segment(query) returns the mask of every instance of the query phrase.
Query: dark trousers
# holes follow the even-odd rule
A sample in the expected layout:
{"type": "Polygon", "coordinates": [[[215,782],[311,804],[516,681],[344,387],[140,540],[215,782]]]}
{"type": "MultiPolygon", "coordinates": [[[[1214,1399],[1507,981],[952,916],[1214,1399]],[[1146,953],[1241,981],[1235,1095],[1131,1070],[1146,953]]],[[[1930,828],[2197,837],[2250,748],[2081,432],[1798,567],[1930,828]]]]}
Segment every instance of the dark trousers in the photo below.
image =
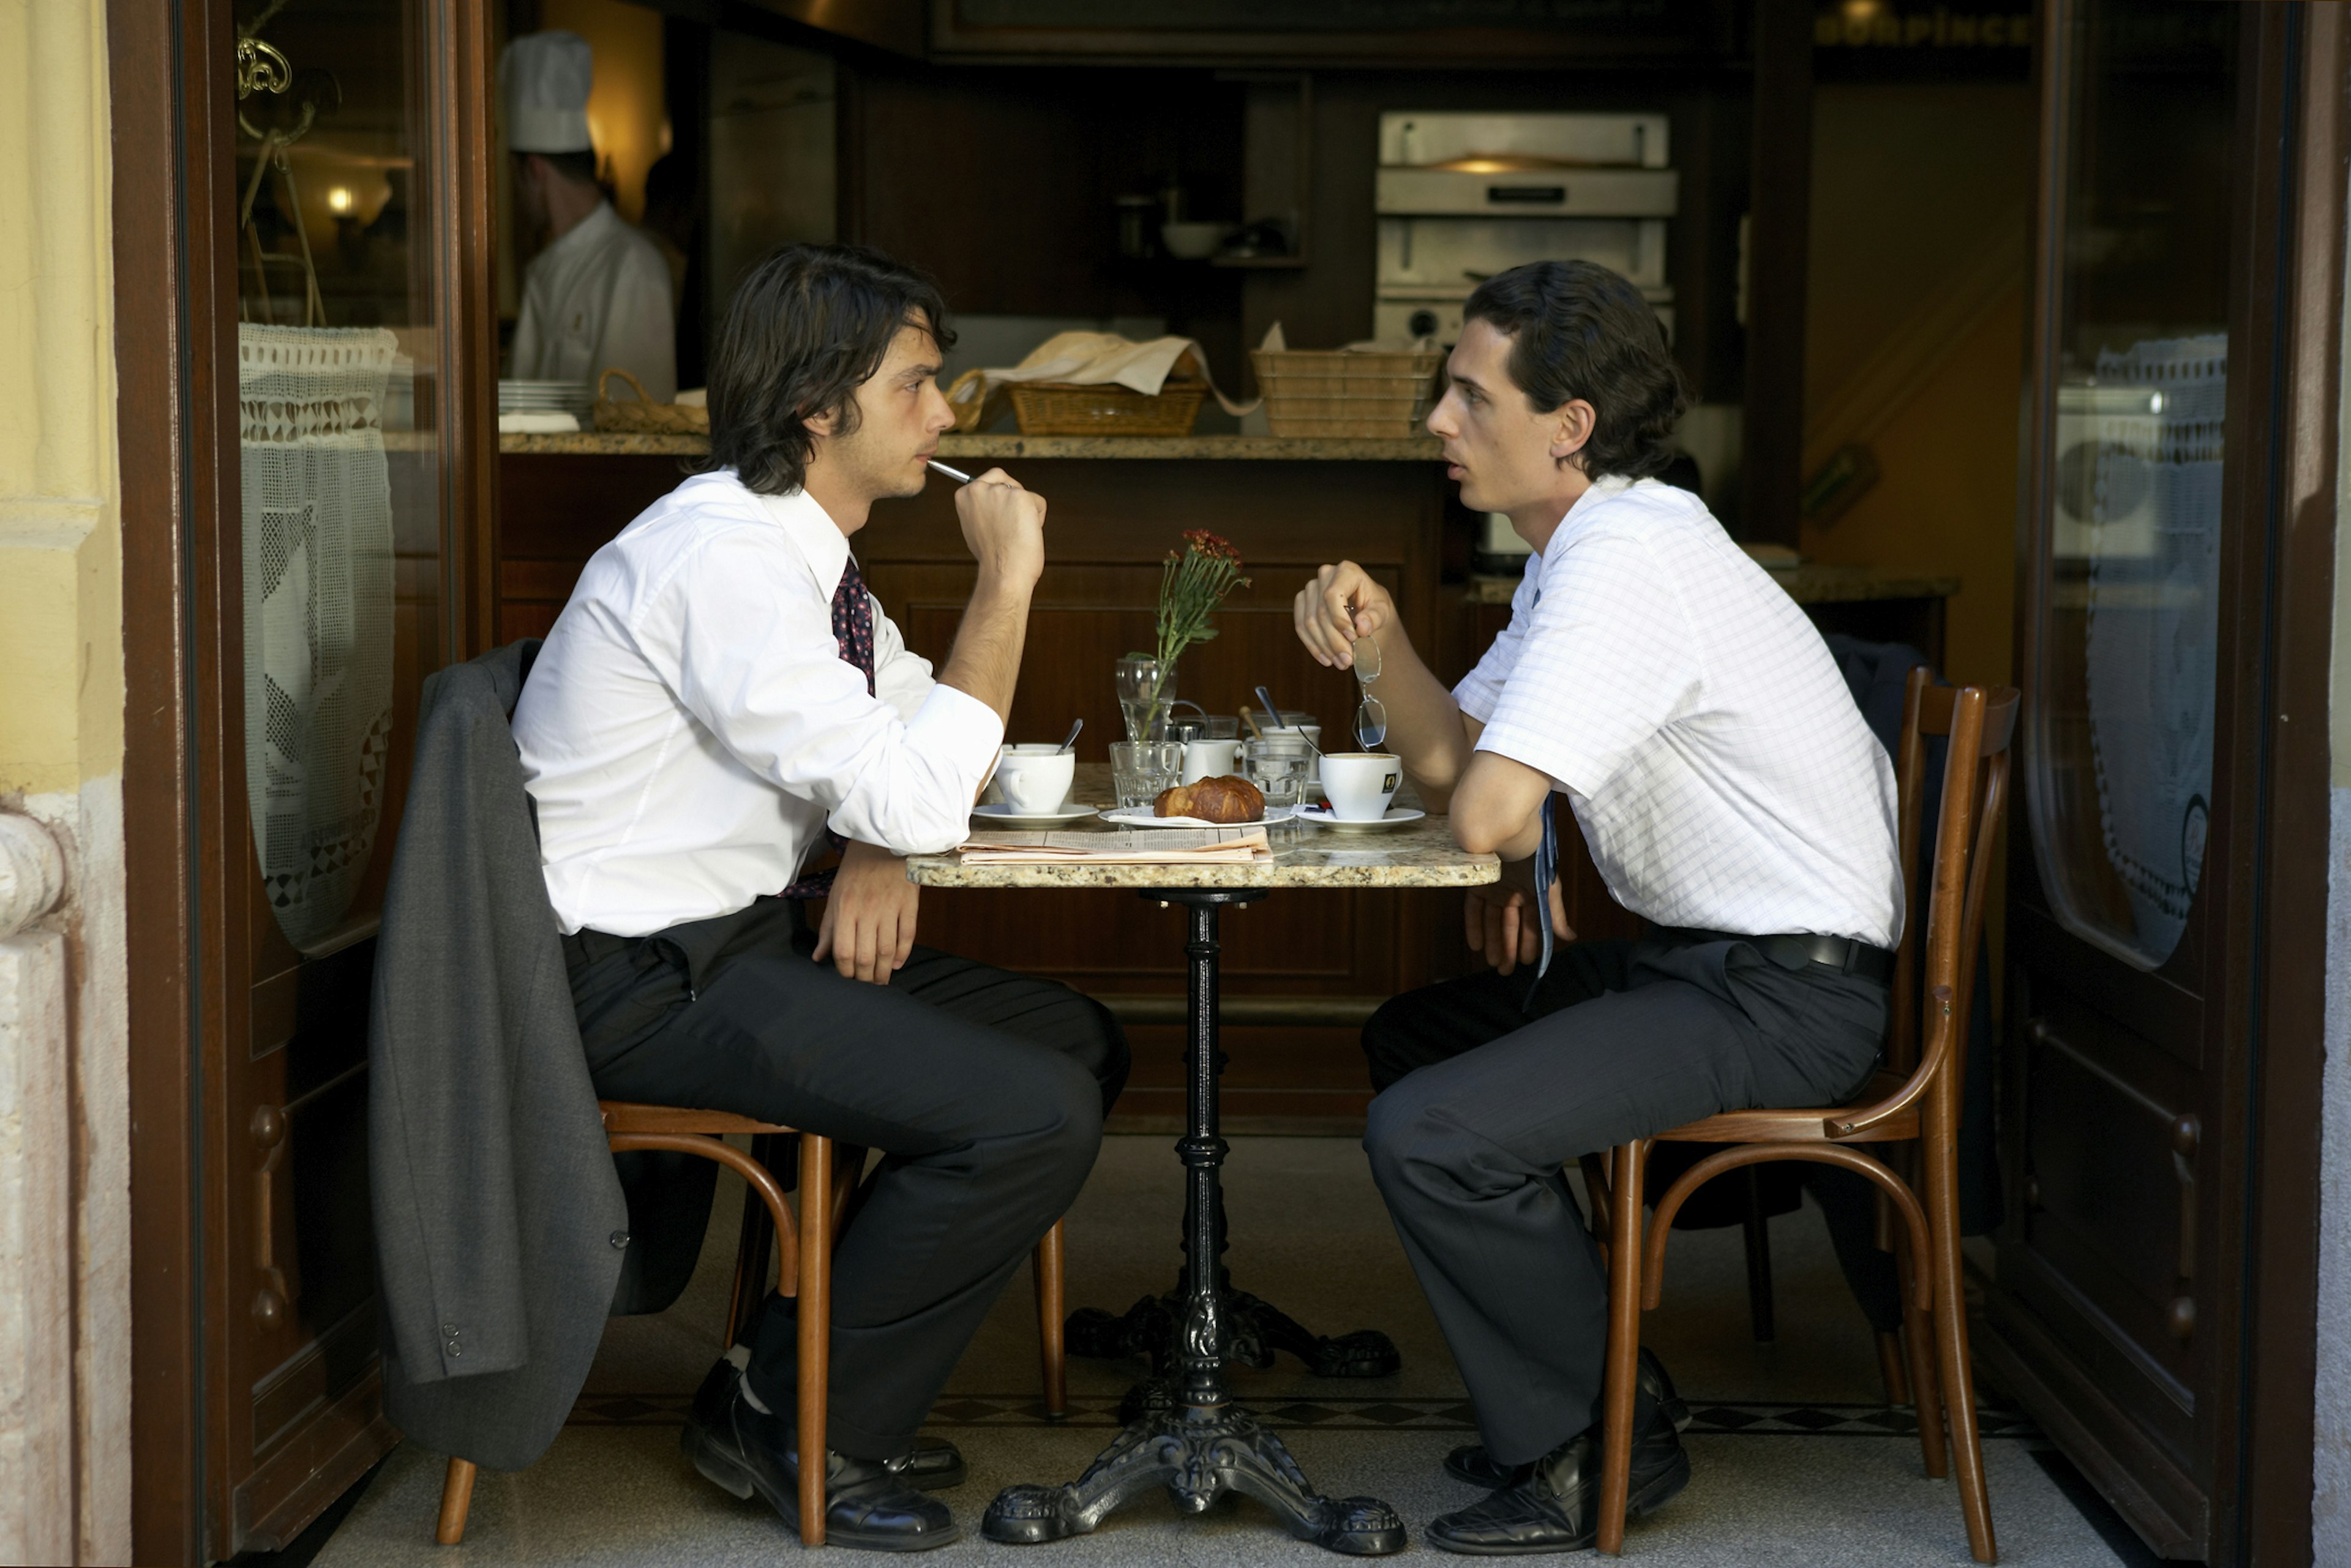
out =
{"type": "MultiPolygon", "coordinates": [[[[728,1111],[877,1149],[883,1155],[835,1253],[829,1444],[852,1456],[884,1459],[905,1452],[954,1365],[1012,1271],[1075,1197],[1098,1154],[1103,1115],[1123,1084],[1129,1058],[1121,1029],[1102,1006],[1060,984],[1011,974],[919,946],[886,988],[856,981],[810,959],[816,938],[797,904],[764,898],[745,912],[634,939],[586,931],[566,940],[571,987],[599,1097],[728,1111]]],[[[751,1335],[750,1387],[771,1410],[789,1410],[796,1385],[792,1303],[772,1297],[751,1335]]]]}
{"type": "Polygon", "coordinates": [[[1562,1168],[1580,1156],[1730,1108],[1829,1104],[1865,1083],[1877,1056],[1888,1003],[1882,985],[1821,968],[1780,969],[1746,943],[1644,941],[1567,945],[1529,1001],[1531,970],[1461,978],[1395,998],[1368,1022],[1363,1039],[1375,1089],[1364,1142],[1373,1173],[1472,1396],[1487,1447],[1501,1463],[1538,1458],[1596,1420],[1606,1342],[1606,1273],[1562,1168]]]}

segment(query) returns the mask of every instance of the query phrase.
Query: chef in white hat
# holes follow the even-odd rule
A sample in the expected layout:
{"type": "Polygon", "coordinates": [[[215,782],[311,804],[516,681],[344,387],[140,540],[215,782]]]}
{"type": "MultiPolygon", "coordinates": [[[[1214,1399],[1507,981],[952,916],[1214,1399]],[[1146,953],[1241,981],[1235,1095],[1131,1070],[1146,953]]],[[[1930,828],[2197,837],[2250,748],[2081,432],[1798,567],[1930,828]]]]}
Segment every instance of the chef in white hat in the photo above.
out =
{"type": "Polygon", "coordinates": [[[511,40],[499,65],[517,206],[524,225],[546,235],[547,242],[527,270],[509,373],[517,380],[595,381],[608,367],[625,370],[641,381],[652,400],[667,402],[675,395],[674,333],[669,270],[657,246],[617,214],[595,183],[595,161],[586,112],[593,69],[590,46],[576,33],[550,29],[511,40]]]}

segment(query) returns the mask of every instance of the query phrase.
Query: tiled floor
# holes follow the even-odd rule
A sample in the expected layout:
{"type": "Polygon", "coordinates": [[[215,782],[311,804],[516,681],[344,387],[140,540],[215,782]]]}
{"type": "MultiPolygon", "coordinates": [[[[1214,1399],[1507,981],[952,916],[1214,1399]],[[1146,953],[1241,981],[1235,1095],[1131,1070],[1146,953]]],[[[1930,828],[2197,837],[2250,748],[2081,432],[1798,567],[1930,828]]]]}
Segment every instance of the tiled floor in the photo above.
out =
{"type": "MultiPolygon", "coordinates": [[[[1970,1561],[1952,1484],[1923,1479],[1906,1413],[1884,1408],[1871,1338],[1838,1280],[1818,1215],[1809,1209],[1773,1223],[1779,1339],[1758,1346],[1749,1333],[1741,1249],[1736,1230],[1677,1234],[1669,1249],[1666,1303],[1645,1328],[1700,1416],[1688,1438],[1695,1479],[1680,1498],[1630,1531],[1627,1553],[1657,1564],[1961,1564],[1970,1561]]],[[[677,1455],[678,1411],[715,1354],[740,1187],[727,1186],[695,1286],[668,1314],[614,1322],[571,1427],[530,1470],[481,1477],[465,1546],[437,1549],[431,1537],[443,1461],[412,1448],[396,1451],[315,1561],[326,1568],[464,1563],[711,1564],[764,1562],[797,1544],[775,1516],[708,1486],[677,1455]]],[[[1413,1555],[1432,1559],[1417,1527],[1474,1495],[1442,1476],[1437,1461],[1469,1428],[1460,1385],[1351,1141],[1239,1137],[1228,1169],[1236,1280],[1324,1333],[1376,1325],[1395,1338],[1405,1360],[1396,1376],[1367,1382],[1318,1381],[1292,1362],[1236,1375],[1244,1400],[1276,1421],[1309,1475],[1323,1491],[1383,1496],[1414,1526],[1413,1555]]],[[[1034,1308],[1024,1272],[971,1347],[936,1415],[971,1460],[972,1479],[949,1496],[967,1535],[926,1563],[1012,1562],[1019,1551],[977,1538],[978,1513],[1003,1484],[1071,1479],[1109,1436],[1110,1409],[1138,1367],[1072,1362],[1073,1420],[1047,1427],[1029,1408],[1037,1389],[1034,1308]]],[[[1113,1138],[1071,1221],[1070,1299],[1117,1310],[1171,1282],[1181,1172],[1165,1138],[1113,1138]]],[[[1119,1512],[1093,1536],[1036,1552],[1055,1563],[1300,1563],[1331,1559],[1282,1535],[1253,1502],[1185,1520],[1157,1495],[1119,1512]]],[[[2029,1424],[1988,1409],[1986,1458],[2003,1563],[2109,1566],[2124,1563],[2036,1462],[2029,1424]]]]}

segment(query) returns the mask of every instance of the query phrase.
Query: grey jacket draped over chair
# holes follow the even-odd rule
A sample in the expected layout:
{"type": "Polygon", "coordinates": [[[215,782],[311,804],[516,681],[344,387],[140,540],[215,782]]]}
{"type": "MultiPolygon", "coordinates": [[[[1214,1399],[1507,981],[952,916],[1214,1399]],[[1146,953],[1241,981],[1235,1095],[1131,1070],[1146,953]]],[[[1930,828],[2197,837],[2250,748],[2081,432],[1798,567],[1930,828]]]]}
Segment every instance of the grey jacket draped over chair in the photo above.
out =
{"type": "Polygon", "coordinates": [[[530,805],[508,722],[538,643],[527,640],[434,674],[424,685],[412,781],[385,896],[371,996],[370,1157],[388,1416],[411,1439],[496,1469],[528,1467],[558,1434],[591,1365],[630,1244],[628,1210],[583,1057],[556,917],[546,893],[530,805]]]}

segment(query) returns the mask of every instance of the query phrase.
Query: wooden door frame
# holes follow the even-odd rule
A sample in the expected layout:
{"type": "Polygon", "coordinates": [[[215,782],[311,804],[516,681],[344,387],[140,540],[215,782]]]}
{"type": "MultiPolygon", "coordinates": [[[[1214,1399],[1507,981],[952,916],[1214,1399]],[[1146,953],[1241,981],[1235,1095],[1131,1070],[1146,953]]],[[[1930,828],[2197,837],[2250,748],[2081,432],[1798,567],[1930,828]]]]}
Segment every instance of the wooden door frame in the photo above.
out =
{"type": "MultiPolygon", "coordinates": [[[[2215,1563],[2309,1563],[2311,1555],[2318,1197],[2327,865],[2309,846],[2329,841],[2329,717],[2346,176],[2351,144],[2344,99],[2351,32],[2335,6],[2274,5],[2246,10],[2234,167],[2252,172],[2231,226],[2230,452],[2222,504],[2232,532],[2223,546],[2220,714],[2252,743],[2215,760],[2215,797],[2230,800],[2228,836],[2209,847],[2205,863],[2217,897],[2202,977],[2207,1040],[2234,1051],[2241,1071],[2220,1092],[2204,1148],[2230,1154],[2237,1277],[2203,1286],[2215,1331],[2236,1354],[2198,1393],[2233,1415],[2212,1433],[2206,1549],[2215,1563]]],[[[2017,669],[2023,686],[2040,666],[2043,624],[2031,612],[2055,478],[2049,443],[2064,273],[2062,249],[2073,0],[2047,0],[2042,9],[2043,183],[2038,204],[2029,387],[2033,420],[2019,533],[2017,669]]],[[[2101,1490],[2134,1516],[2147,1509],[2125,1466],[2090,1442],[2064,1444],[2101,1490]]],[[[2018,839],[2014,886],[2032,885],[2030,849],[2018,839]]]]}
{"type": "MultiPolygon", "coordinates": [[[[219,1252],[230,1130],[218,1124],[223,1061],[242,1014],[242,977],[231,967],[246,804],[226,790],[244,674],[225,663],[238,632],[234,549],[239,515],[234,317],[233,163],[226,61],[234,29],[228,0],[175,0],[165,5],[108,5],[119,472],[121,489],[126,696],[125,835],[131,1121],[133,1553],[140,1563],[200,1563],[226,1553],[226,1484],[205,1465],[224,1434],[227,1393],[214,1348],[231,1293],[219,1252]],[[197,606],[211,606],[214,636],[204,637],[197,606]]],[[[451,596],[444,644],[465,657],[488,645],[495,566],[488,538],[495,460],[496,308],[492,273],[494,165],[488,0],[433,0],[446,81],[429,127],[445,177],[434,183],[439,266],[446,284],[437,403],[451,596]]]]}
{"type": "Polygon", "coordinates": [[[2351,27],[2337,5],[2306,5],[2264,18],[2260,92],[2278,98],[2290,156],[2267,162],[2280,188],[2262,204],[2271,264],[2252,280],[2272,297],[2283,353],[2275,365],[2267,468],[2270,574],[2263,654],[2271,685],[2260,727],[2266,775],[2251,907],[2258,923],[2244,1088],[2251,1158],[2244,1201],[2245,1272],[2234,1541],[2238,1563],[2309,1563],[2312,1551],[2318,1220],[2328,887],[2327,857],[2309,851],[2330,841],[2330,720],[2346,173],[2351,173],[2351,117],[2346,116],[2346,79],[2351,79],[2351,27]]]}

